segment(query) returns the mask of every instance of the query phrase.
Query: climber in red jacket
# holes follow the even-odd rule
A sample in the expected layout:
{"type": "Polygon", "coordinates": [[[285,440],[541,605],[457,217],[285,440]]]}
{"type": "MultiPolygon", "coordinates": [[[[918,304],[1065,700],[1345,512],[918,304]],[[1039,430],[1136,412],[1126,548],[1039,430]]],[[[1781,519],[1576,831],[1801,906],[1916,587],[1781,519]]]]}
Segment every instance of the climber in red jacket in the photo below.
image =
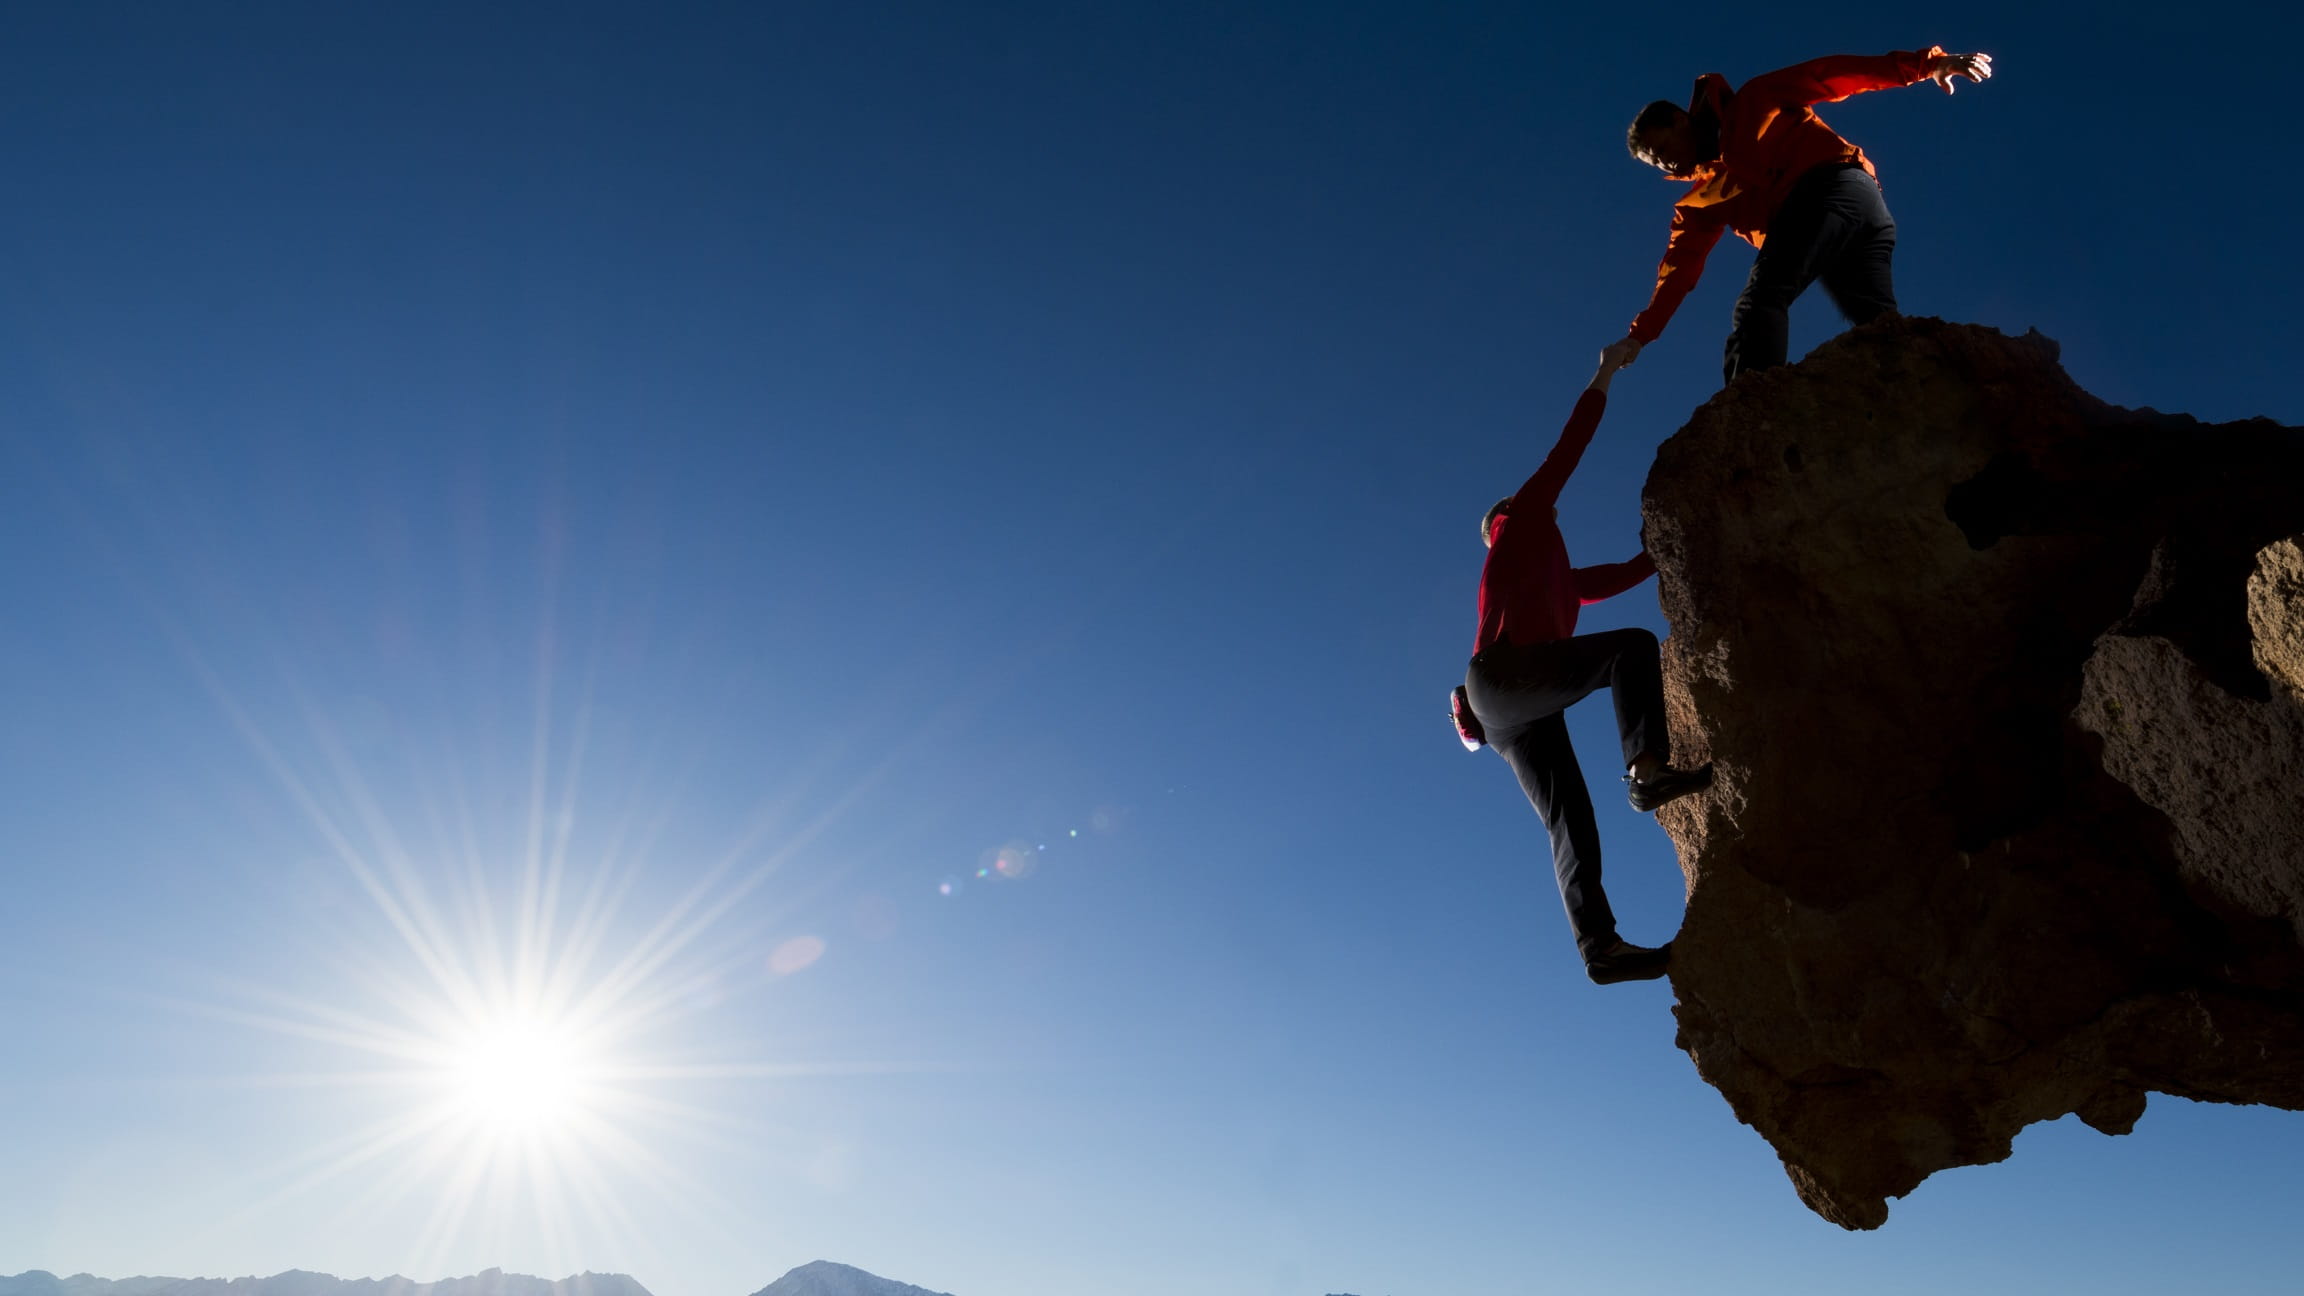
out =
{"type": "Polygon", "coordinates": [[[1631,804],[1643,812],[1710,785],[1711,766],[1681,771],[1670,766],[1657,639],[1638,628],[1576,636],[1578,608],[1629,589],[1655,572],[1645,551],[1625,563],[1572,568],[1557,521],[1556,499],[1599,425],[1612,375],[1629,360],[1623,344],[1611,344],[1554,448],[1520,490],[1492,507],[1482,521],[1482,537],[1489,549],[1479,585],[1479,626],[1465,682],[1452,696],[1454,718],[1467,748],[1490,744],[1506,759],[1548,830],[1559,889],[1589,977],[1600,984],[1658,977],[1666,972],[1670,945],[1650,950],[1620,940],[1602,884],[1599,843],[1593,808],[1569,739],[1563,711],[1602,686],[1612,690],[1631,804]]]}
{"type": "Polygon", "coordinates": [[[1632,123],[1626,142],[1634,157],[1689,185],[1674,206],[1668,242],[1649,304],[1633,321],[1625,340],[1632,358],[1660,333],[1701,274],[1707,257],[1724,230],[1733,230],[1759,250],[1734,310],[1723,377],[1782,364],[1786,358],[1788,310],[1793,300],[1817,278],[1852,325],[1897,311],[1890,268],[1897,234],[1868,157],[1823,122],[1812,107],[1867,91],[1933,80],[1949,95],[1958,76],[1981,83],[1993,73],[1985,54],[1948,54],[1935,45],[1924,51],[1822,58],[1755,77],[1733,91],[1717,73],[1701,76],[1686,108],[1666,100],[1649,104],[1632,123]]]}

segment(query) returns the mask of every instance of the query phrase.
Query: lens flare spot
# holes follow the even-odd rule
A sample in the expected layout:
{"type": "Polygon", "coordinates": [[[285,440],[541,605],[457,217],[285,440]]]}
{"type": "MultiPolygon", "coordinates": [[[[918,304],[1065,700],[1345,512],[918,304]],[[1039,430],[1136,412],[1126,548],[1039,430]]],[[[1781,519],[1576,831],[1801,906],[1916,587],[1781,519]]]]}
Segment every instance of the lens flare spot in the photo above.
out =
{"type": "Polygon", "coordinates": [[[1015,881],[1027,876],[1037,864],[1036,853],[1029,842],[1014,840],[996,848],[985,851],[980,858],[978,876],[982,878],[1015,881]]]}
{"type": "Polygon", "coordinates": [[[827,947],[825,940],[812,935],[804,935],[784,941],[769,956],[769,970],[776,976],[789,975],[811,966],[821,958],[827,947]]]}

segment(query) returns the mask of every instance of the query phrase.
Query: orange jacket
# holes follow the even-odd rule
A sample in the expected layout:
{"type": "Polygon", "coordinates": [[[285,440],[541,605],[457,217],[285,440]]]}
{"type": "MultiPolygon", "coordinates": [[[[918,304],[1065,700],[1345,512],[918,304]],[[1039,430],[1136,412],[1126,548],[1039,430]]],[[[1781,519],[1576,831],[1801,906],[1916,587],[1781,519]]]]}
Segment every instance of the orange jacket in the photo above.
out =
{"type": "Polygon", "coordinates": [[[1631,324],[1630,335],[1646,343],[1659,336],[1681,301],[1699,280],[1706,258],[1724,230],[1732,229],[1756,248],[1763,244],[1768,222],[1800,176],[1820,164],[1853,162],[1876,174],[1868,157],[1823,122],[1810,105],[1838,101],[1865,91],[1909,85],[1927,77],[1930,61],[1944,53],[1940,46],[1921,51],[1900,51],[1881,56],[1830,56],[1755,77],[1733,92],[1717,73],[1700,76],[1688,109],[1692,115],[1709,106],[1721,121],[1720,157],[1695,171],[1689,189],[1675,202],[1668,243],[1650,302],[1631,324]]]}

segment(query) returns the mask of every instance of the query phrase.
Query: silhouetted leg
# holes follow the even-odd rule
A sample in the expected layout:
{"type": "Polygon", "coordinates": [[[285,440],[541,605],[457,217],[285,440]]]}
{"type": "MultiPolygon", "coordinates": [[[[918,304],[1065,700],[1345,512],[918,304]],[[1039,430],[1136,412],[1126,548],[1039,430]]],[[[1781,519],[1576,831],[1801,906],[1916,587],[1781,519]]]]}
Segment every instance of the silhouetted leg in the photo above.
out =
{"type": "Polygon", "coordinates": [[[1858,170],[1840,187],[1846,204],[1861,223],[1821,278],[1825,289],[1850,324],[1861,325],[1898,310],[1891,273],[1897,230],[1875,183],[1858,170]]]}
{"type": "Polygon", "coordinates": [[[1601,686],[1611,689],[1625,764],[1645,753],[1668,761],[1670,752],[1663,705],[1658,642],[1649,630],[1629,628],[1537,645],[1499,647],[1477,657],[1466,675],[1471,704],[1498,753],[1504,756],[1547,828],[1559,890],[1580,950],[1586,958],[1616,941],[1615,921],[1601,884],[1600,845],[1589,793],[1570,744],[1563,711],[1601,686]]]}
{"type": "Polygon", "coordinates": [[[1724,379],[1731,382],[1741,373],[1784,364],[1788,345],[1788,314],[1793,301],[1828,267],[1834,265],[1863,220],[1853,208],[1846,176],[1860,178],[1877,202],[1877,187],[1860,167],[1818,167],[1799,182],[1776,213],[1732,315],[1732,329],[1724,352],[1724,379]]]}
{"type": "Polygon", "coordinates": [[[1590,796],[1572,750],[1564,715],[1555,713],[1522,729],[1509,746],[1499,748],[1544,823],[1549,837],[1559,891],[1580,953],[1587,959],[1617,940],[1616,922],[1602,887],[1600,845],[1590,796]]]}
{"type": "Polygon", "coordinates": [[[1609,686],[1615,710],[1624,765],[1629,768],[1637,757],[1648,753],[1669,764],[1670,742],[1661,686],[1660,647],[1654,635],[1645,629],[1630,628],[1581,638],[1606,641],[1610,656],[1609,686]]]}
{"type": "Polygon", "coordinates": [[[1659,645],[1654,635],[1643,628],[1626,628],[1547,643],[1490,650],[1468,675],[1467,683],[1473,710],[1499,751],[1517,728],[1561,711],[1601,687],[1611,690],[1625,766],[1645,752],[1668,762],[1670,744],[1662,700],[1659,645]]]}
{"type": "MultiPolygon", "coordinates": [[[[1788,272],[1784,264],[1790,258],[1779,258],[1771,265],[1765,247],[1755,261],[1732,314],[1732,328],[1724,349],[1723,383],[1732,382],[1741,373],[1784,364],[1788,345],[1788,313],[1791,304],[1814,276],[1800,277],[1788,272]]],[[[1768,246],[1776,246],[1772,236],[1768,246]]]]}

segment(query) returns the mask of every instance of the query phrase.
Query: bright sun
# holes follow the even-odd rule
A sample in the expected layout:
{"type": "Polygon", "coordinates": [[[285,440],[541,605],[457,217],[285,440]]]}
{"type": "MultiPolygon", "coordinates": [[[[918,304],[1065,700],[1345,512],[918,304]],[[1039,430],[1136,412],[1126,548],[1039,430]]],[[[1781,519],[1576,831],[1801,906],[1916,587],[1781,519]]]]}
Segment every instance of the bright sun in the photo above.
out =
{"type": "Polygon", "coordinates": [[[359,1097],[359,1110],[281,1164],[277,1203],[304,1198],[321,1183],[343,1182],[348,1214],[375,1205],[406,1213],[410,1269],[442,1272],[475,1239],[493,1247],[526,1238],[559,1267],[604,1239],[639,1247],[628,1199],[647,1192],[695,1211],[723,1209],[670,1153],[748,1123],[670,1088],[845,1073],[850,1067],[744,1059],[752,1046],[718,1039],[706,1057],[689,1057],[693,1016],[714,1010],[729,993],[792,974],[823,956],[823,939],[796,933],[771,949],[757,948],[761,933],[721,925],[786,862],[805,836],[775,849],[750,837],[686,884],[650,875],[650,844],[671,812],[635,803],[599,843],[577,836],[580,738],[566,755],[553,749],[548,653],[538,686],[526,814],[493,819],[473,807],[519,799],[484,780],[462,787],[456,758],[439,762],[454,796],[401,808],[371,784],[323,721],[314,726],[325,759],[309,773],[233,707],[235,719],[373,907],[326,958],[338,971],[307,996],[276,985],[247,986],[249,1003],[216,1005],[217,1014],[309,1043],[313,1062],[260,1083],[329,1086],[359,1097]],[[678,888],[662,912],[632,911],[654,885],[678,888]]]}
{"type": "Polygon", "coordinates": [[[480,1025],[459,1042],[445,1078],[460,1114],[475,1127],[499,1133],[544,1134],[557,1131],[584,1113],[595,1063],[577,1032],[561,1024],[514,1016],[480,1025]]]}

